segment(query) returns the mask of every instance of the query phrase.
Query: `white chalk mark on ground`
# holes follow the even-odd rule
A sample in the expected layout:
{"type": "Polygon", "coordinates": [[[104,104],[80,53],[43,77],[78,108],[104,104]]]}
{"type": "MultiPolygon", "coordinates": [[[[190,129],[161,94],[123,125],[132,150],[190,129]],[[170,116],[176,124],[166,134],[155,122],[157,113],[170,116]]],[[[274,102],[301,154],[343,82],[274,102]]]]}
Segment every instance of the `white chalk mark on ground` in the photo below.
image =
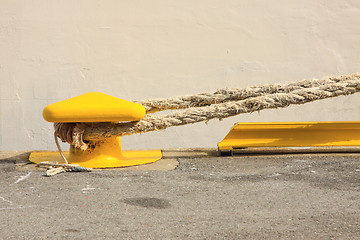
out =
{"type": "Polygon", "coordinates": [[[18,206],[16,207],[10,207],[4,208],[0,208],[0,210],[11,210],[16,209],[29,208],[33,206],[18,206]]]}
{"type": "Polygon", "coordinates": [[[86,188],[84,188],[80,189],[84,192],[83,193],[91,190],[95,190],[97,188],[93,188],[89,186],[91,185],[87,185],[86,188]]]}
{"type": "Polygon", "coordinates": [[[12,204],[14,203],[8,200],[3,197],[0,197],[0,199],[1,199],[6,202],[8,202],[10,205],[14,205],[12,204]]]}
{"type": "Polygon", "coordinates": [[[279,173],[275,173],[269,176],[267,177],[276,177],[282,175],[279,173]]]}
{"type": "Polygon", "coordinates": [[[21,176],[18,180],[13,183],[16,184],[30,177],[30,176],[32,172],[29,172],[27,175],[23,176],[21,176]]]}

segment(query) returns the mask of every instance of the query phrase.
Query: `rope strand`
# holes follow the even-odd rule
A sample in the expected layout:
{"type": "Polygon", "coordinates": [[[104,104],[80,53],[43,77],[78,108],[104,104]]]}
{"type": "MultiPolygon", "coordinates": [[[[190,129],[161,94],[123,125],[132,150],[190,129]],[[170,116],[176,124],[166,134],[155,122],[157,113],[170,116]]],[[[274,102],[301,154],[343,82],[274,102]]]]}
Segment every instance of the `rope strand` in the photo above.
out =
{"type": "Polygon", "coordinates": [[[159,111],[171,109],[184,109],[192,107],[198,107],[207,106],[213,104],[223,103],[225,102],[243,100],[252,97],[256,97],[268,94],[281,93],[288,93],[295,90],[306,88],[310,88],[328,84],[336,83],[354,78],[358,78],[359,74],[352,74],[354,75],[349,75],[337,77],[332,77],[325,79],[302,80],[297,82],[284,84],[271,84],[260,86],[254,86],[241,89],[238,88],[234,89],[220,89],[213,93],[202,93],[193,95],[173,97],[165,99],[149,99],[137,102],[145,107],[147,113],[153,113],[159,111]]]}

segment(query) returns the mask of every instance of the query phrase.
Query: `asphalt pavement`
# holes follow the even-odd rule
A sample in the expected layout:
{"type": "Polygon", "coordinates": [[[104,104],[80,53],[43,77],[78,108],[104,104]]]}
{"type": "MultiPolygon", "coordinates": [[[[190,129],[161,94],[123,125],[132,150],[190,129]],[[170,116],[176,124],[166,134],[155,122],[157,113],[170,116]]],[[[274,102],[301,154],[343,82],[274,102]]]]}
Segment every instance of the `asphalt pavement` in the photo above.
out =
{"type": "Polygon", "coordinates": [[[174,168],[133,168],[120,170],[99,170],[83,173],[64,173],[51,177],[44,177],[44,171],[27,162],[28,152],[0,152],[0,239],[360,239],[360,153],[302,154],[252,154],[224,157],[216,156],[215,151],[195,151],[191,154],[183,154],[179,151],[167,157],[164,161],[172,161],[174,168]]]}

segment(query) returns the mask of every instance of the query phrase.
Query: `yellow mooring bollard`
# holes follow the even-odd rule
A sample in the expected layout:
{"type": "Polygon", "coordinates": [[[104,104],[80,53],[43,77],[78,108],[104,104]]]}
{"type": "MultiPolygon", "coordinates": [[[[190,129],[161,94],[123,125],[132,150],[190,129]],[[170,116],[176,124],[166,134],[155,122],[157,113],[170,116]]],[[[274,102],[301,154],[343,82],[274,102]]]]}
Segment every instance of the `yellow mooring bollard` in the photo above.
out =
{"type": "MultiPolygon", "coordinates": [[[[44,119],[50,122],[108,122],[131,121],[140,121],[145,115],[146,111],[142,105],[97,92],[88,93],[49,105],[44,109],[43,114],[44,119]]],[[[162,158],[161,150],[143,150],[123,151],[121,145],[121,141],[120,137],[111,137],[98,144],[94,147],[85,151],[76,148],[70,144],[70,151],[63,153],[70,164],[76,164],[86,168],[107,168],[131,166],[145,164],[154,162],[162,158]]],[[[58,152],[32,152],[29,159],[31,162],[38,163],[46,161],[64,163],[64,161],[58,152]]]]}

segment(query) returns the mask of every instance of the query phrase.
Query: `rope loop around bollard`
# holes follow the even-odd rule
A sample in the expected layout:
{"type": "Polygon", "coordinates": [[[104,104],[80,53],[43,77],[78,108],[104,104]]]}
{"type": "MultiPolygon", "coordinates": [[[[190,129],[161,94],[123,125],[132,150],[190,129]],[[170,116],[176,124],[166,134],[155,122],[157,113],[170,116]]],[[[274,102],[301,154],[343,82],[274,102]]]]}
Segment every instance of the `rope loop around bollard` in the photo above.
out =
{"type": "Polygon", "coordinates": [[[55,135],[63,141],[83,150],[87,149],[89,145],[93,145],[105,138],[116,136],[121,136],[139,133],[162,130],[169,127],[185,125],[204,121],[208,121],[215,118],[220,119],[231,117],[243,113],[249,113],[266,109],[283,108],[293,104],[302,104],[318,100],[357,93],[360,92],[360,74],[356,73],[347,75],[322,79],[304,80],[296,82],[281,84],[270,84],[262,86],[256,86],[240,89],[221,89],[213,93],[206,93],[162,99],[153,99],[138,101],[147,109],[147,114],[142,120],[134,122],[118,123],[54,123],[55,135]],[[162,110],[179,110],[166,115],[150,114],[162,110]]]}

